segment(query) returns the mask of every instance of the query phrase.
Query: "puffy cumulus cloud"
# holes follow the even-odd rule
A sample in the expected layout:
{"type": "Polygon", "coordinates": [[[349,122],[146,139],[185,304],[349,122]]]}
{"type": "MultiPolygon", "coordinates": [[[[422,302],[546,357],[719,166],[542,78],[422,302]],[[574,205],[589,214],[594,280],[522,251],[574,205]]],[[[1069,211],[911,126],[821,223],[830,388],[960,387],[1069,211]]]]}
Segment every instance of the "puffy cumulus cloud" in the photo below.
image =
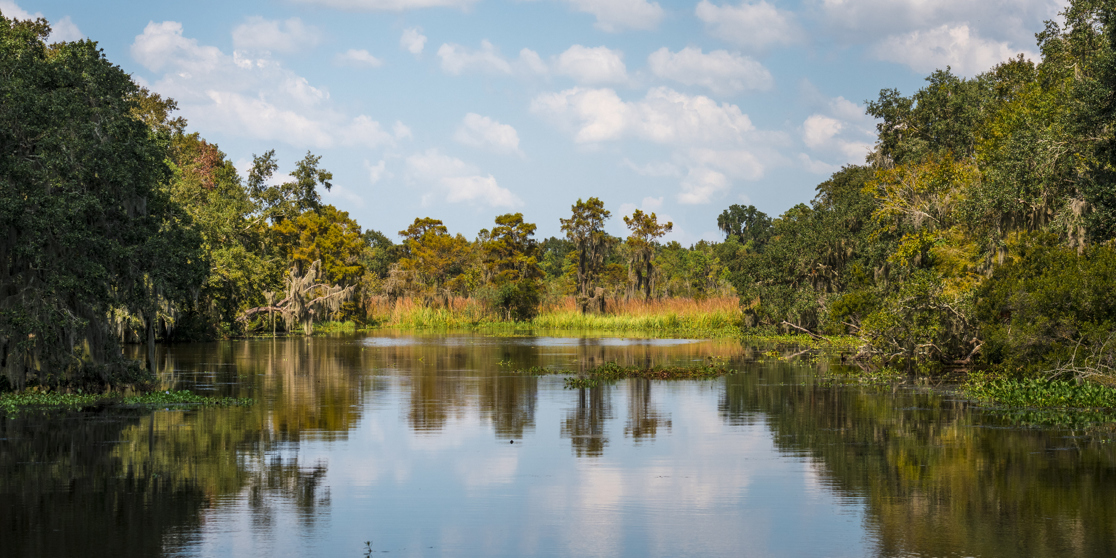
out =
{"type": "Polygon", "coordinates": [[[573,45],[554,59],[553,68],[555,73],[568,76],[583,84],[622,83],[628,80],[626,67],[623,61],[623,52],[602,46],[591,48],[580,45],[573,45]]]}
{"type": "Polygon", "coordinates": [[[407,10],[437,7],[446,7],[466,9],[472,6],[478,0],[293,0],[299,3],[352,11],[403,11],[407,10]]]}
{"type": "Polygon", "coordinates": [[[347,116],[330,107],[328,92],[313,86],[305,79],[267,57],[253,58],[240,52],[228,56],[215,47],[202,45],[195,40],[184,36],[182,25],[177,22],[148,23],[130,47],[133,58],[150,71],[163,74],[150,88],[179,101],[183,115],[203,128],[220,130],[237,135],[282,142],[299,147],[327,148],[336,145],[375,147],[393,143],[395,138],[376,121],[365,115],[347,116]]]}
{"type": "Polygon", "coordinates": [[[722,50],[714,50],[705,55],[700,48],[688,47],[676,53],[664,47],[648,56],[648,65],[653,74],[664,79],[669,79],[687,85],[704,87],[719,95],[731,95],[750,90],[766,90],[771,88],[773,81],[771,73],[760,63],[748,57],[722,50]]]}
{"type": "MultiPolygon", "coordinates": [[[[1021,52],[1011,48],[1008,43],[989,40],[977,36],[968,25],[943,25],[933,29],[888,37],[874,47],[873,53],[878,59],[904,64],[919,72],[928,72],[949,66],[960,76],[973,76],[987,70],[1021,52]]],[[[1039,55],[1027,52],[1025,56],[1038,60],[1039,55]]]]}
{"type": "Polygon", "coordinates": [[[645,0],[567,0],[569,4],[578,11],[594,15],[597,20],[595,26],[600,29],[607,32],[615,32],[625,29],[636,29],[645,30],[654,29],[663,18],[664,12],[657,2],[649,2],[645,0]]]}
{"type": "Polygon", "coordinates": [[[827,144],[839,133],[844,124],[839,120],[819,114],[814,114],[807,118],[803,125],[803,139],[805,144],[811,148],[817,148],[827,144]]]}
{"type": "Polygon", "coordinates": [[[473,50],[456,44],[446,43],[439,48],[437,54],[441,60],[441,68],[447,73],[454,75],[459,75],[467,71],[480,71],[490,73],[512,74],[512,67],[499,53],[492,43],[486,40],[482,40],[480,49],[473,50]]]}
{"type": "Polygon", "coordinates": [[[299,18],[292,18],[285,21],[268,20],[258,16],[252,16],[244,23],[234,28],[232,35],[234,48],[245,50],[262,50],[286,53],[299,51],[317,45],[320,40],[320,33],[315,27],[304,25],[299,18]]]}
{"type": "Polygon", "coordinates": [[[457,158],[442,154],[438,149],[430,149],[422,153],[415,154],[407,158],[408,179],[415,183],[432,185],[436,190],[423,196],[423,204],[428,205],[435,199],[444,199],[451,203],[460,203],[464,202],[492,207],[513,207],[522,205],[522,200],[505,188],[500,187],[492,174],[482,175],[477,168],[457,158]]]}
{"type": "Polygon", "coordinates": [[[714,170],[702,167],[690,168],[688,175],[681,182],[682,191],[676,196],[679,203],[690,205],[711,203],[714,195],[728,190],[730,185],[727,177],[723,174],[714,170]]]}
{"type": "Polygon", "coordinates": [[[839,168],[843,164],[862,164],[873,147],[874,137],[874,121],[861,107],[841,97],[828,100],[822,110],[806,118],[802,126],[802,141],[817,156],[838,162],[828,163],[804,153],[798,155],[798,160],[808,171],[820,174],[828,174],[839,168]]]}
{"type": "Polygon", "coordinates": [[[375,68],[383,65],[382,61],[364,49],[349,49],[348,51],[338,54],[335,59],[339,64],[351,66],[375,68]]]}
{"type": "Polygon", "coordinates": [[[744,2],[737,6],[729,5],[717,6],[706,0],[702,0],[695,9],[695,15],[704,23],[707,30],[711,35],[746,48],[757,50],[773,45],[794,43],[802,37],[802,31],[791,13],[779,9],[763,0],[754,3],[744,2]]]}
{"type": "MultiPolygon", "coordinates": [[[[68,15],[60,19],[51,22],[51,34],[45,39],[48,43],[76,41],[86,37],[68,15]]],[[[0,12],[9,19],[22,20],[33,20],[45,17],[41,12],[30,13],[11,0],[0,0],[0,12]]]]}
{"type": "Polygon", "coordinates": [[[68,42],[80,40],[86,37],[69,16],[64,16],[63,18],[51,23],[51,27],[52,31],[47,40],[49,43],[58,42],[68,42]]]}
{"type": "Polygon", "coordinates": [[[749,118],[735,105],[717,102],[705,96],[690,96],[665,87],[652,88],[642,100],[634,102],[623,101],[612,89],[589,89],[577,87],[560,92],[540,95],[532,101],[531,111],[553,119],[575,130],[575,142],[586,143],[616,140],[627,135],[663,144],[679,144],[738,143],[743,141],[745,134],[754,128],[749,118]]]}
{"type": "Polygon", "coordinates": [[[423,51],[427,40],[426,36],[422,34],[422,29],[419,27],[404,29],[400,39],[400,47],[414,55],[420,55],[423,51]]]}
{"type": "Polygon", "coordinates": [[[549,73],[549,68],[536,51],[524,47],[519,54],[519,65],[527,74],[545,75],[549,73]]]}
{"type": "Polygon", "coordinates": [[[519,149],[519,139],[518,134],[514,127],[475,113],[467,113],[455,134],[454,139],[465,145],[504,154],[523,154],[519,149]]]}
{"type": "Polygon", "coordinates": [[[632,138],[670,146],[673,150],[672,161],[639,165],[625,158],[622,164],[644,176],[681,178],[678,202],[685,204],[705,204],[723,196],[736,180],[753,181],[762,178],[769,164],[782,164],[782,159],[771,147],[785,143],[785,139],[776,134],[756,131],[749,118],[736,105],[716,102],[702,95],[691,96],[663,87],[651,88],[642,100],[625,102],[611,89],[576,88],[538,96],[532,103],[532,111],[568,128],[578,143],[591,143],[632,138]]]}

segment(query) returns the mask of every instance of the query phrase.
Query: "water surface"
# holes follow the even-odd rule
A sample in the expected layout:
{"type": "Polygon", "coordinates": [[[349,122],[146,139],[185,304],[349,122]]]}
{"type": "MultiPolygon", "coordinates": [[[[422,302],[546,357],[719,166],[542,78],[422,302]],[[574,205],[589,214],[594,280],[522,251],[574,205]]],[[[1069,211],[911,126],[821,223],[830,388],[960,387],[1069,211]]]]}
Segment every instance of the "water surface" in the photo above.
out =
{"type": "Polygon", "coordinates": [[[465,556],[1109,556],[1116,547],[1116,455],[1106,433],[1017,426],[1009,418],[978,410],[940,391],[835,385],[818,379],[829,364],[778,361],[738,342],[607,338],[383,334],[177,345],[161,352],[166,385],[259,400],[253,407],[201,409],[106,409],[0,418],[0,556],[465,556]],[[535,365],[579,370],[612,360],[624,364],[689,364],[712,358],[738,371],[717,380],[671,382],[630,380],[591,389],[564,390],[562,376],[533,377],[515,372],[535,365]]]}

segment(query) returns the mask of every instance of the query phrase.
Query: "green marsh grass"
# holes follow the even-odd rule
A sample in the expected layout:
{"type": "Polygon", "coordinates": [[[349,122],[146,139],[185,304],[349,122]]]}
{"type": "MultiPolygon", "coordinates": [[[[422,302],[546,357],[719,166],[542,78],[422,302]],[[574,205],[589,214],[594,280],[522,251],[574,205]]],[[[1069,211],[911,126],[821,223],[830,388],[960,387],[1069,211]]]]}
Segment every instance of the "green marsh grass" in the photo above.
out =
{"type": "Polygon", "coordinates": [[[630,378],[640,378],[654,380],[699,380],[717,378],[733,372],[711,358],[710,362],[689,366],[625,366],[612,362],[608,362],[596,367],[581,372],[545,367],[534,367],[517,372],[524,374],[535,375],[567,374],[571,376],[565,379],[565,388],[570,389],[597,387],[602,384],[630,378]]]}
{"type": "Polygon", "coordinates": [[[1116,388],[1089,382],[1077,383],[1076,381],[1041,378],[1020,380],[996,378],[991,379],[979,374],[975,374],[960,387],[963,394],[984,404],[1023,409],[1116,409],[1116,388]]]}
{"type": "Polygon", "coordinates": [[[179,391],[162,391],[130,396],[123,396],[108,394],[95,394],[42,392],[30,391],[0,394],[0,411],[10,417],[31,409],[43,409],[78,410],[88,407],[112,405],[135,406],[162,406],[177,405],[210,407],[215,406],[233,406],[250,405],[254,403],[253,399],[203,396],[184,390],[179,391]]]}

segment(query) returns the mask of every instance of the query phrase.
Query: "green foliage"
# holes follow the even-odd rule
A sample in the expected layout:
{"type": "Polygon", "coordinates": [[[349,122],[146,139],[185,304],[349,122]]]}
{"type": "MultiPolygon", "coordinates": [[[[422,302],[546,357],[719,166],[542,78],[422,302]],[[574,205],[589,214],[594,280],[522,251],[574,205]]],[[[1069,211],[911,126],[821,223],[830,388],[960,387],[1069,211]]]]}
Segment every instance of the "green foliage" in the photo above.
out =
{"type": "Polygon", "coordinates": [[[598,198],[592,197],[584,202],[580,199],[572,206],[572,216],[568,219],[560,219],[562,231],[566,233],[567,239],[574,244],[575,249],[578,296],[579,304],[583,313],[590,310],[601,311],[604,307],[603,288],[601,284],[607,258],[614,244],[612,238],[603,229],[605,223],[612,215],[598,198]]]}
{"type": "Polygon", "coordinates": [[[499,215],[495,220],[496,224],[484,245],[484,263],[488,270],[491,284],[495,289],[492,299],[494,305],[506,318],[518,321],[530,320],[537,314],[541,296],[540,281],[544,274],[538,263],[539,248],[533,237],[536,225],[524,222],[521,213],[499,215]]]}
{"type": "Polygon", "coordinates": [[[1021,373],[1033,373],[1066,365],[1076,355],[1081,364],[1104,344],[1116,330],[1116,251],[1112,246],[1090,246],[1081,254],[1058,243],[1056,237],[1041,235],[1023,239],[1017,255],[1004,265],[997,268],[990,279],[981,287],[977,312],[985,345],[984,351],[987,362],[1021,373]]]}
{"type": "Polygon", "coordinates": [[[11,386],[18,388],[29,381],[49,385],[111,382],[130,368],[120,356],[108,316],[114,310],[144,316],[152,325],[156,306],[163,302],[183,300],[200,284],[205,264],[190,218],[160,185],[169,179],[166,135],[154,132],[137,119],[139,89],[123,71],[106,60],[92,41],[44,44],[50,30],[45,21],[19,22],[0,17],[0,142],[0,230],[6,231],[0,245],[0,367],[11,386]]]}
{"type": "Polygon", "coordinates": [[[624,223],[632,231],[625,244],[629,259],[629,269],[635,276],[635,291],[643,290],[646,299],[650,299],[652,291],[652,278],[654,270],[653,258],[655,254],[656,240],[672,230],[673,223],[658,224],[656,213],[646,214],[637,208],[630,217],[624,216],[624,223]]]}
{"type": "Polygon", "coordinates": [[[1116,409],[1116,389],[1093,383],[1081,383],[1065,380],[1054,380],[1046,378],[1014,379],[989,379],[979,375],[967,381],[960,390],[967,396],[987,404],[998,405],[1017,408],[1060,408],[1083,409],[1116,409]]]}
{"type": "Polygon", "coordinates": [[[34,410],[80,410],[85,408],[112,405],[141,406],[160,406],[183,405],[209,407],[224,406],[245,406],[255,404],[254,400],[247,398],[217,397],[198,395],[186,390],[179,391],[161,391],[138,395],[123,397],[111,394],[45,392],[37,391],[29,391],[0,394],[0,412],[10,418],[34,410]]]}
{"type": "MultiPolygon", "coordinates": [[[[575,377],[565,378],[565,388],[570,389],[596,387],[603,383],[609,383],[624,379],[637,378],[652,380],[680,380],[711,379],[731,374],[733,371],[715,362],[710,362],[689,366],[624,366],[611,361],[578,373],[575,377]]],[[[574,372],[545,367],[533,367],[525,371],[516,372],[534,375],[570,374],[574,372]]]]}

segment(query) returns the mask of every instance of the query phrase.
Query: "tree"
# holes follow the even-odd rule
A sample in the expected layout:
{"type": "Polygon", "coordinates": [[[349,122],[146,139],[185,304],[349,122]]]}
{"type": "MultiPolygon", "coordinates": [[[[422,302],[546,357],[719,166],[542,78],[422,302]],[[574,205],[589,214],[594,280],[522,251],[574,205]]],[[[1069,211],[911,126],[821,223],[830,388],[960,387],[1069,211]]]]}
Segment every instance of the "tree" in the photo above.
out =
{"type": "Polygon", "coordinates": [[[286,282],[286,297],[276,304],[248,309],[239,319],[246,322],[258,314],[279,312],[291,331],[293,325],[300,325],[305,335],[311,335],[313,331],[313,323],[340,311],[342,304],[351,298],[356,288],[356,284],[345,287],[317,281],[321,274],[321,261],[313,261],[304,274],[299,274],[297,268],[292,268],[286,282]]]}
{"type": "Polygon", "coordinates": [[[47,385],[115,383],[137,378],[135,366],[121,357],[109,316],[114,310],[147,316],[149,329],[158,300],[180,300],[198,287],[204,264],[189,218],[162,187],[170,177],[165,136],[160,137],[135,116],[139,90],[126,73],[106,60],[93,41],[44,44],[51,28],[44,20],[17,22],[0,16],[0,131],[0,279],[0,365],[9,387],[21,387],[30,381],[47,385]]]}
{"type": "Polygon", "coordinates": [[[603,289],[599,286],[600,276],[604,269],[607,256],[613,243],[603,228],[611,214],[597,197],[590,197],[584,203],[580,198],[572,207],[572,216],[568,219],[560,219],[562,229],[570,241],[574,243],[577,263],[578,302],[583,314],[591,308],[600,311],[604,310],[603,289]]]}
{"type": "Polygon", "coordinates": [[[492,283],[496,288],[496,305],[507,317],[522,320],[531,319],[536,313],[541,296],[539,285],[543,273],[538,264],[539,246],[533,237],[537,225],[524,222],[521,213],[499,215],[495,220],[495,225],[484,244],[485,264],[489,269],[492,283]]]}
{"type": "Polygon", "coordinates": [[[330,191],[332,184],[333,174],[319,167],[321,157],[308,152],[306,156],[296,164],[296,169],[291,175],[295,180],[276,185],[269,185],[268,182],[278,167],[273,149],[260,156],[254,156],[252,168],[249,173],[247,188],[249,195],[256,204],[259,215],[272,223],[296,217],[307,211],[318,211],[321,207],[320,196],[316,190],[319,185],[330,191]]]}
{"type": "Polygon", "coordinates": [[[751,205],[745,207],[733,204],[717,218],[718,229],[728,237],[736,237],[740,244],[753,252],[760,251],[770,235],[771,219],[764,213],[751,205]]]}
{"type": "Polygon", "coordinates": [[[651,298],[653,267],[653,258],[655,251],[656,239],[661,237],[673,229],[673,223],[658,224],[656,213],[646,214],[637,208],[630,217],[624,217],[625,225],[632,231],[627,240],[631,268],[635,275],[636,281],[636,291],[644,290],[646,300],[651,298]]]}
{"type": "Polygon", "coordinates": [[[428,303],[439,299],[448,307],[452,293],[460,286],[461,278],[469,252],[470,243],[460,234],[451,236],[441,220],[426,218],[415,218],[414,223],[399,233],[403,238],[403,255],[398,264],[401,271],[413,275],[413,283],[423,290],[422,294],[428,303]]]}

